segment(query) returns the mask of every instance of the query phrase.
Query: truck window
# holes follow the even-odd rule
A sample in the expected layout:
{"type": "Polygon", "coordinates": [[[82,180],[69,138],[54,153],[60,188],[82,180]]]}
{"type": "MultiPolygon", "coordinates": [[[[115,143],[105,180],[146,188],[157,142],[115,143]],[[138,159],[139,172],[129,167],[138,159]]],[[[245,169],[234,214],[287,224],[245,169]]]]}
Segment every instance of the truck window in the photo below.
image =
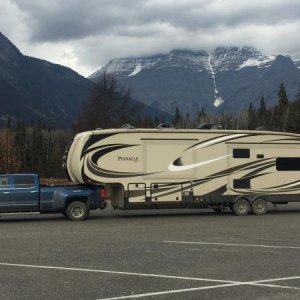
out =
{"type": "Polygon", "coordinates": [[[0,190],[1,188],[4,189],[9,187],[9,177],[0,177],[0,190]]]}
{"type": "Polygon", "coordinates": [[[14,179],[16,189],[17,188],[31,188],[35,186],[34,183],[34,177],[32,176],[16,176],[14,179]]]}

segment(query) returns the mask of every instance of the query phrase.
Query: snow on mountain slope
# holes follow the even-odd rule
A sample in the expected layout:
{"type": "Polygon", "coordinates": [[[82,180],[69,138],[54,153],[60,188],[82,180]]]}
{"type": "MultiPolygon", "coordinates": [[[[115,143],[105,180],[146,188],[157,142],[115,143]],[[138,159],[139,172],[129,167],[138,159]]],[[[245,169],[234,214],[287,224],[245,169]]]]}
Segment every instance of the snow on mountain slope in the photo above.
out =
{"type": "MultiPolygon", "coordinates": [[[[219,47],[210,53],[203,51],[179,50],[172,50],[170,53],[153,56],[137,58],[121,58],[112,60],[105,66],[88,77],[92,79],[99,77],[102,72],[113,73],[120,76],[135,76],[144,69],[157,68],[167,68],[174,67],[189,68],[199,72],[206,71],[212,74],[212,68],[214,73],[217,73],[230,70],[239,70],[245,67],[257,66],[260,67],[269,67],[274,60],[276,56],[272,55],[267,56],[262,54],[254,48],[250,47],[242,47],[244,48],[233,47],[227,48],[219,47]]],[[[300,66],[300,59],[294,61],[300,66]]]]}
{"type": "Polygon", "coordinates": [[[300,58],[291,58],[294,63],[297,67],[299,70],[300,68],[300,58]]]}
{"type": "Polygon", "coordinates": [[[197,51],[182,49],[174,49],[168,53],[145,57],[115,59],[93,74],[89,78],[95,81],[103,72],[114,73],[121,84],[131,89],[133,97],[151,106],[173,113],[177,105],[185,113],[195,114],[203,107],[208,111],[235,111],[247,108],[250,101],[257,105],[261,97],[265,95],[265,100],[271,104],[275,103],[277,95],[277,88],[282,81],[286,85],[287,91],[290,87],[290,98],[294,97],[300,78],[300,58],[291,58],[281,55],[266,55],[251,47],[219,47],[210,52],[201,50],[197,51]]]}
{"type": "Polygon", "coordinates": [[[90,79],[97,79],[104,71],[108,73],[113,73],[117,76],[133,76],[137,74],[143,70],[144,69],[149,69],[153,67],[159,63],[162,59],[162,57],[158,56],[152,56],[154,57],[136,58],[124,58],[116,59],[111,61],[105,66],[88,77],[90,79]]]}
{"type": "Polygon", "coordinates": [[[238,70],[239,70],[246,67],[254,67],[263,68],[270,67],[271,63],[272,64],[276,57],[275,55],[271,55],[267,56],[262,56],[255,58],[250,58],[243,62],[237,69],[238,70]]]}

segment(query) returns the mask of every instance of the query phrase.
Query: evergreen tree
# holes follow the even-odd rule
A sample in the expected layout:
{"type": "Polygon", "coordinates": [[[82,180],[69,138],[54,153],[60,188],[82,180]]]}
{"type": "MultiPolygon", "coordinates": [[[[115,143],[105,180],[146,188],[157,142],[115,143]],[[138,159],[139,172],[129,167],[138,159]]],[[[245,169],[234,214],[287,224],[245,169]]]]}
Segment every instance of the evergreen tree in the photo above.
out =
{"type": "Polygon", "coordinates": [[[182,117],[178,106],[177,106],[175,111],[175,115],[173,121],[174,126],[177,128],[182,128],[182,117]]]}
{"type": "Polygon", "coordinates": [[[184,123],[184,128],[190,128],[190,122],[191,124],[190,119],[190,115],[191,114],[187,113],[185,119],[183,123],[184,123]]]}
{"type": "Polygon", "coordinates": [[[300,133],[300,82],[299,84],[299,91],[293,103],[290,104],[289,119],[288,126],[287,130],[291,132],[300,133]]]}
{"type": "Polygon", "coordinates": [[[266,107],[265,101],[263,96],[262,96],[260,101],[260,105],[258,110],[257,113],[258,125],[263,127],[267,125],[268,119],[268,111],[266,107]]]}
{"type": "Polygon", "coordinates": [[[202,123],[205,123],[206,119],[206,114],[204,110],[204,108],[203,106],[200,112],[198,112],[197,121],[197,126],[202,123]]]}
{"type": "MultiPolygon", "coordinates": [[[[254,107],[253,106],[252,102],[251,102],[248,109],[248,128],[249,130],[253,130],[257,127],[256,118],[256,112],[254,107]]],[[[239,126],[243,126],[241,123],[239,126]]],[[[239,124],[241,121],[242,120],[239,120],[239,124]]]]}
{"type": "Polygon", "coordinates": [[[288,126],[289,114],[289,102],[284,85],[281,83],[279,87],[278,94],[278,107],[276,107],[275,112],[275,121],[278,122],[279,126],[279,130],[283,131],[287,131],[286,130],[288,126]]]}
{"type": "Polygon", "coordinates": [[[278,99],[280,111],[281,109],[282,111],[286,109],[289,105],[289,103],[285,88],[282,82],[279,87],[278,94],[278,99]]]}

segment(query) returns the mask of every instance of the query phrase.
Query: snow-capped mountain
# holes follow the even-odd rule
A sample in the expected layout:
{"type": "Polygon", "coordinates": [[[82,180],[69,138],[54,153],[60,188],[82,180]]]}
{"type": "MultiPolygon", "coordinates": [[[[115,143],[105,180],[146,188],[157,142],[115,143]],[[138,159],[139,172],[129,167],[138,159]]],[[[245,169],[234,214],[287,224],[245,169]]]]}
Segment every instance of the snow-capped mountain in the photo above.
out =
{"type": "Polygon", "coordinates": [[[268,105],[274,104],[277,100],[277,88],[282,81],[285,85],[289,96],[292,101],[297,92],[300,79],[300,58],[292,58],[281,55],[265,55],[252,47],[231,47],[227,48],[219,47],[210,53],[205,51],[173,50],[169,53],[146,57],[114,59],[101,69],[94,73],[89,78],[95,81],[103,72],[114,73],[123,85],[131,88],[133,97],[147,104],[169,112],[173,114],[177,105],[184,112],[194,114],[204,107],[206,111],[235,111],[247,108],[252,101],[256,106],[263,95],[268,105]]]}

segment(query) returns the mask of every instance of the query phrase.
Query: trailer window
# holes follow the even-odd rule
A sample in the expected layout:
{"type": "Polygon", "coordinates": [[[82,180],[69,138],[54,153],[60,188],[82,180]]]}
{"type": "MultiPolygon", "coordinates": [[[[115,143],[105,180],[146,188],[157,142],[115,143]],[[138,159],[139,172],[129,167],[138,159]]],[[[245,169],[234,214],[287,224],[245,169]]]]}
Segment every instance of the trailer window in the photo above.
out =
{"type": "Polygon", "coordinates": [[[16,176],[14,180],[15,182],[15,187],[18,188],[29,188],[34,187],[34,177],[32,176],[16,176]]]}
{"type": "Polygon", "coordinates": [[[300,157],[278,157],[276,160],[276,170],[279,171],[300,171],[300,157]]]}
{"type": "Polygon", "coordinates": [[[250,158],[250,149],[243,149],[239,148],[241,149],[233,149],[233,158],[250,158]]]}
{"type": "Polygon", "coordinates": [[[250,178],[246,178],[242,179],[234,179],[233,182],[233,187],[236,189],[245,189],[250,188],[250,178]]]}

